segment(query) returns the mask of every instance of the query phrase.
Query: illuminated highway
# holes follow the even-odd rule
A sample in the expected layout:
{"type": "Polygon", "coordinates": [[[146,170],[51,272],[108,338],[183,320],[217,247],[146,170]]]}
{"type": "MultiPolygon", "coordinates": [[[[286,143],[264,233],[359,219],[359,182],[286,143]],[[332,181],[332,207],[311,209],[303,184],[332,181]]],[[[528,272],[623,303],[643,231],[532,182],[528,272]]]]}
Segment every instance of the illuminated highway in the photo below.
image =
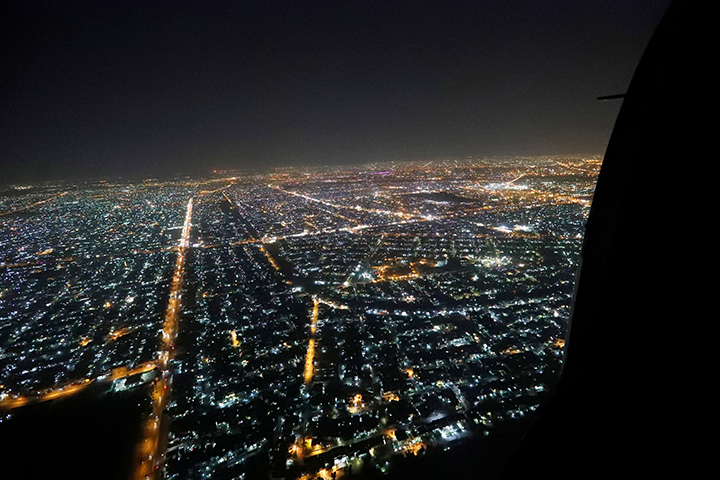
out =
{"type": "Polygon", "coordinates": [[[121,379],[148,372],[158,367],[157,362],[147,362],[131,368],[128,368],[123,366],[112,369],[108,374],[100,376],[96,379],[84,378],[72,382],[49,390],[39,392],[35,395],[29,396],[10,396],[0,397],[0,410],[8,410],[21,407],[26,405],[53,400],[73,395],[80,392],[95,381],[112,381],[121,379]]]}
{"type": "Polygon", "coordinates": [[[44,200],[33,203],[29,205],[12,210],[4,212],[0,212],[0,217],[9,215],[21,212],[46,203],[51,201],[56,198],[61,197],[70,193],[66,191],[59,194],[54,195],[44,200]]]}
{"type": "Polygon", "coordinates": [[[313,295],[313,307],[311,317],[310,329],[311,333],[311,338],[309,339],[307,351],[305,359],[304,376],[305,384],[308,385],[312,380],[314,372],[315,336],[317,329],[317,325],[319,310],[319,300],[313,295]]]}
{"type": "Polygon", "coordinates": [[[399,211],[393,211],[377,209],[369,209],[357,205],[353,206],[332,203],[306,195],[295,192],[289,191],[273,185],[269,185],[267,186],[287,194],[292,195],[314,202],[335,208],[348,209],[358,211],[362,211],[370,213],[382,214],[400,217],[403,218],[412,218],[414,215],[399,211]]]}
{"type": "Polygon", "coordinates": [[[172,378],[168,369],[168,361],[172,356],[177,333],[178,317],[181,307],[181,295],[192,216],[193,198],[188,201],[185,219],[177,251],[177,256],[170,294],[162,334],[162,343],[158,363],[162,373],[155,383],[152,394],[152,412],[145,422],[143,430],[143,438],[137,448],[136,452],[138,464],[133,478],[149,480],[157,478],[156,474],[162,465],[164,454],[163,429],[161,424],[163,412],[170,397],[172,378]]]}

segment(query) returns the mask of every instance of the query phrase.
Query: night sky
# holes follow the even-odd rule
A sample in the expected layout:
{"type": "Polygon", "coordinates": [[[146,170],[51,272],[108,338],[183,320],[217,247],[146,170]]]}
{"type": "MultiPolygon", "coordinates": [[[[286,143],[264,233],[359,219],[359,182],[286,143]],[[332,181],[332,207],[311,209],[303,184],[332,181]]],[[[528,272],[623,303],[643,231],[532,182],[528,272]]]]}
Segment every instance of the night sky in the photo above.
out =
{"type": "Polygon", "coordinates": [[[596,102],[598,96],[625,92],[646,45],[670,0],[618,0],[332,1],[71,1],[25,2],[5,1],[0,9],[0,183],[122,175],[140,177],[270,165],[325,164],[467,156],[566,154],[603,154],[622,101],[596,102]]]}

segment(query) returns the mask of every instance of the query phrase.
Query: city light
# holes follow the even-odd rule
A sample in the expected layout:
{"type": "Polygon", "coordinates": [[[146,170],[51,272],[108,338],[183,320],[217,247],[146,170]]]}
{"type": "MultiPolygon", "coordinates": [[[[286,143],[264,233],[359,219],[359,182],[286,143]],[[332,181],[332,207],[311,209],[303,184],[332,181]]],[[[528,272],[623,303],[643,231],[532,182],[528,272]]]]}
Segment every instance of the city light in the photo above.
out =
{"type": "Polygon", "coordinates": [[[145,389],[148,403],[135,448],[133,478],[152,480],[198,477],[209,471],[234,479],[252,467],[268,478],[348,479],[368,468],[391,472],[394,460],[450,448],[471,438],[493,438],[490,432],[534,413],[560,372],[577,259],[600,160],[596,158],[539,157],[527,158],[447,160],[312,170],[293,168],[264,173],[224,172],[222,177],[116,184],[109,182],[44,191],[36,188],[16,191],[2,214],[0,273],[4,287],[0,291],[0,327],[8,339],[0,353],[0,410],[7,411],[52,399],[71,398],[91,387],[117,394],[145,389]]]}

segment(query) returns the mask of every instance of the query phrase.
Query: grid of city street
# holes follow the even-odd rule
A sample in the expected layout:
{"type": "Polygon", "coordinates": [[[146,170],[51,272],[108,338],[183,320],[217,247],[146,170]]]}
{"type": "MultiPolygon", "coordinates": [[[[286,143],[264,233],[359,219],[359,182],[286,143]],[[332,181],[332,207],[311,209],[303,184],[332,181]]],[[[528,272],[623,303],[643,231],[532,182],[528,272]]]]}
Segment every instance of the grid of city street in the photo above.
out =
{"type": "Polygon", "coordinates": [[[474,441],[491,442],[500,429],[532,417],[559,377],[580,249],[602,156],[552,156],[395,162],[336,167],[290,167],[261,171],[216,171],[207,177],[50,183],[14,186],[0,195],[0,413],[10,420],[15,410],[100,386],[107,395],[146,391],[142,425],[133,451],[133,478],[200,479],[340,479],[393,471],[396,465],[474,441]]]}

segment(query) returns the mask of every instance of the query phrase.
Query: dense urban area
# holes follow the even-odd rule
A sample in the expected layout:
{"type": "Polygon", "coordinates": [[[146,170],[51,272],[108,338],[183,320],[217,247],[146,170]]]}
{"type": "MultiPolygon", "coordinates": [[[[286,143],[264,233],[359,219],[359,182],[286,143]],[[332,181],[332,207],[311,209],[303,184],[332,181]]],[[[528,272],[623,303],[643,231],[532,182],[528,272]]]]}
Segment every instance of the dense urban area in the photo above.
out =
{"type": "Polygon", "coordinates": [[[393,470],[395,464],[486,436],[488,443],[502,426],[532,415],[558,378],[583,233],[601,161],[601,156],[443,160],[336,167],[296,167],[253,172],[217,171],[204,178],[149,179],[133,182],[114,179],[9,186],[0,194],[0,412],[5,420],[29,405],[72,395],[94,385],[105,385],[107,395],[146,388],[143,421],[134,450],[133,479],[335,479],[393,470]]]}

